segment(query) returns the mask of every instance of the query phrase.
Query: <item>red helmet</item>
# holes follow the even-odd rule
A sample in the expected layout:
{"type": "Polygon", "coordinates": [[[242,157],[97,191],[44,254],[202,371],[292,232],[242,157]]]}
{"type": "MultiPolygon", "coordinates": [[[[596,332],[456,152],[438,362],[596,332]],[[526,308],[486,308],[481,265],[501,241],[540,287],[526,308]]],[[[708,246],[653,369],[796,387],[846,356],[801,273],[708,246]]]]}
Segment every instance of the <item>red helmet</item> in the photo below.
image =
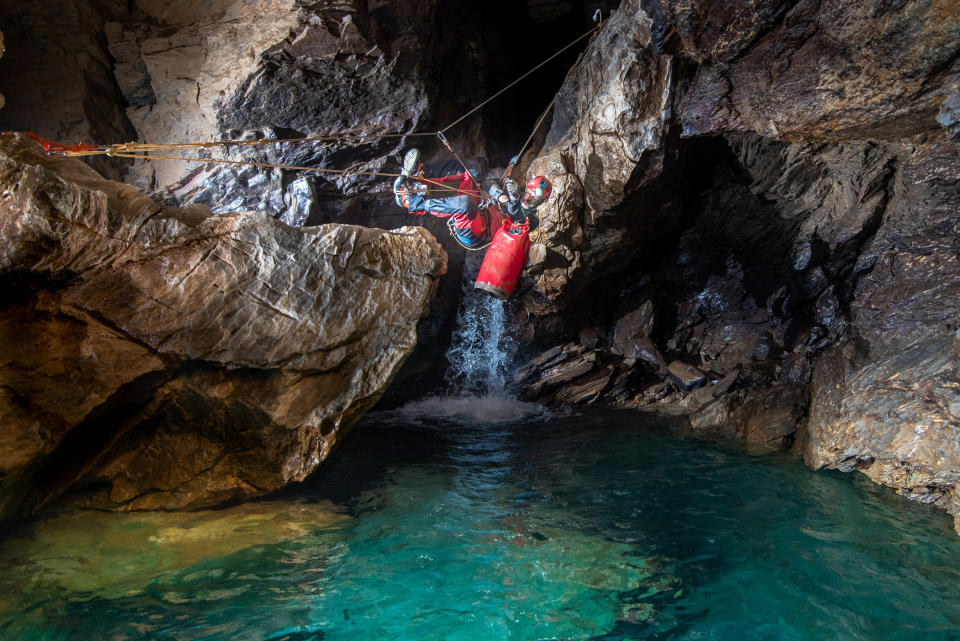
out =
{"type": "Polygon", "coordinates": [[[552,189],[552,184],[548,179],[542,176],[536,176],[527,183],[525,192],[523,196],[523,204],[528,208],[533,208],[537,207],[550,197],[552,189]]]}

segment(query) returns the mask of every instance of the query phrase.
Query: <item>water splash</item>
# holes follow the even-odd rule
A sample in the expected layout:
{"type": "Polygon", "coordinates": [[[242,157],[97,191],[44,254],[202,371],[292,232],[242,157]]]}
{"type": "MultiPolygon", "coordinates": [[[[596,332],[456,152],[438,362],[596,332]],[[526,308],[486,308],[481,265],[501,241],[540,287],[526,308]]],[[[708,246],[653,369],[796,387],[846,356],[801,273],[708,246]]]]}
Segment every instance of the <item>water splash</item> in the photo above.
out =
{"type": "Polygon", "coordinates": [[[463,288],[463,296],[457,318],[457,328],[446,356],[449,366],[445,376],[448,396],[507,397],[506,386],[515,350],[515,343],[506,333],[506,320],[503,302],[474,288],[472,275],[477,273],[482,255],[472,255],[467,258],[463,288]]]}
{"type": "Polygon", "coordinates": [[[450,397],[432,397],[410,402],[397,409],[377,412],[371,415],[375,421],[385,424],[443,425],[446,429],[457,426],[475,426],[481,424],[488,426],[514,423],[520,421],[526,424],[542,421],[567,414],[534,403],[526,402],[505,396],[475,396],[461,395],[450,397]]]}

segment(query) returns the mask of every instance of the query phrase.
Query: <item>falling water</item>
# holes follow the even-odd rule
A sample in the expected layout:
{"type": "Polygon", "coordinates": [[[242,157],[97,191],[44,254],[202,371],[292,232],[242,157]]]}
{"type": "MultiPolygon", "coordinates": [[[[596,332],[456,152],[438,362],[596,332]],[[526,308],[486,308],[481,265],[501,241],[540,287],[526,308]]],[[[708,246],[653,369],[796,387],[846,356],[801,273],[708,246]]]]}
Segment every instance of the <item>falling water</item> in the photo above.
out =
{"type": "Polygon", "coordinates": [[[449,365],[445,378],[448,394],[452,396],[491,396],[502,397],[506,396],[505,388],[514,351],[514,343],[506,333],[504,302],[473,288],[473,276],[477,273],[482,255],[477,253],[468,257],[466,265],[462,299],[457,318],[457,327],[446,355],[449,365]]]}

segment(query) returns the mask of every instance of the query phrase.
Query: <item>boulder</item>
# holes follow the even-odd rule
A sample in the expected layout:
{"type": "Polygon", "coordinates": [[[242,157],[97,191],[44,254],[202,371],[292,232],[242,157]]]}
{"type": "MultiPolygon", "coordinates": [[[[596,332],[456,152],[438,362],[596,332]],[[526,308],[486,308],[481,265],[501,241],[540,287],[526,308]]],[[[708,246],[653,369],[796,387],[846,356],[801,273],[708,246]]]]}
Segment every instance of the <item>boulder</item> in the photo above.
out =
{"type": "Polygon", "coordinates": [[[670,379],[683,391],[690,391],[704,386],[707,381],[706,375],[698,367],[676,360],[670,363],[667,368],[670,379]]]}
{"type": "Polygon", "coordinates": [[[304,478],[320,464],[363,412],[375,403],[416,343],[416,327],[446,266],[446,256],[433,237],[420,227],[390,231],[334,225],[297,229],[256,212],[211,216],[207,210],[164,208],[127,185],[106,181],[78,160],[47,157],[22,135],[0,136],[0,275],[7,293],[0,316],[5,356],[1,368],[5,427],[0,448],[0,512],[29,511],[72,487],[71,497],[90,505],[119,509],[198,507],[257,496],[304,478]]]}
{"type": "Polygon", "coordinates": [[[638,308],[618,320],[613,328],[610,350],[628,359],[639,359],[642,348],[639,342],[643,339],[648,339],[653,330],[654,320],[654,307],[652,301],[647,300],[638,308]]]}

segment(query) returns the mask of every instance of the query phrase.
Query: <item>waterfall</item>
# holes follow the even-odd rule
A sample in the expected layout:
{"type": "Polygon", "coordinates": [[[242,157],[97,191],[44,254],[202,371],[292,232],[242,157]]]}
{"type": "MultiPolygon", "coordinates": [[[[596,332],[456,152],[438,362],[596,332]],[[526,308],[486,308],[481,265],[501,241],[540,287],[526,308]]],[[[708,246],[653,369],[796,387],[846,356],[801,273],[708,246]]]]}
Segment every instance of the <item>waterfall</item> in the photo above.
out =
{"type": "Polygon", "coordinates": [[[503,302],[472,287],[483,255],[478,252],[468,256],[466,260],[460,307],[457,316],[457,324],[446,357],[449,365],[445,374],[445,390],[443,394],[413,401],[395,410],[379,413],[376,421],[399,421],[432,424],[440,422],[446,426],[487,426],[505,423],[540,421],[554,417],[556,413],[534,403],[520,401],[507,393],[506,388],[515,359],[516,343],[506,332],[506,316],[503,302]]]}
{"type": "Polygon", "coordinates": [[[457,317],[457,327],[446,355],[449,366],[445,376],[448,394],[452,396],[487,396],[506,397],[505,387],[514,351],[514,341],[505,334],[506,322],[503,302],[474,288],[473,283],[482,255],[475,253],[467,257],[463,286],[463,295],[457,317]]]}

